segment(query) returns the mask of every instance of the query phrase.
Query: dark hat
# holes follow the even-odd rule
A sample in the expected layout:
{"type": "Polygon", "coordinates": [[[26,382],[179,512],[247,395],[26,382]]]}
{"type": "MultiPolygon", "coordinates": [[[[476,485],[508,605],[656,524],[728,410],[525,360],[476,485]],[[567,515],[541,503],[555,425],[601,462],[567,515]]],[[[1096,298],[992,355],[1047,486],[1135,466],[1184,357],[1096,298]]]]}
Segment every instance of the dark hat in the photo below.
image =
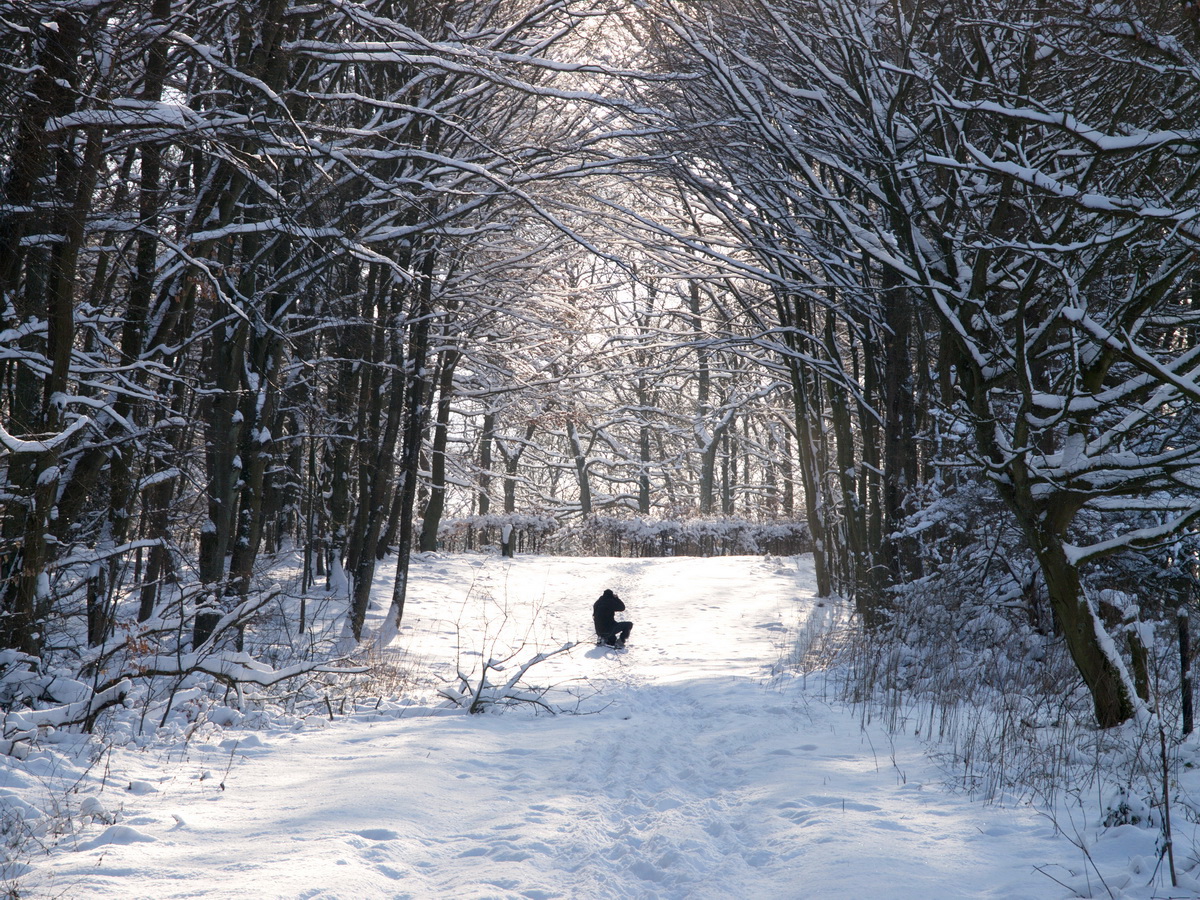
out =
{"type": "Polygon", "coordinates": [[[605,589],[602,595],[604,597],[610,597],[614,596],[612,589],[605,589]]]}

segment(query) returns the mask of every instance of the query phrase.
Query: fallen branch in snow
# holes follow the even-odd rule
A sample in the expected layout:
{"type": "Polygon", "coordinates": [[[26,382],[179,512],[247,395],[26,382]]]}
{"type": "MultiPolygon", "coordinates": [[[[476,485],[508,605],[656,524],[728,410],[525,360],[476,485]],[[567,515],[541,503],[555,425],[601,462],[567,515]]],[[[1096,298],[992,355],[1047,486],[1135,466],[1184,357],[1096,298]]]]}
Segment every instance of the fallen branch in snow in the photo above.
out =
{"type": "Polygon", "coordinates": [[[546,646],[546,640],[534,638],[532,632],[539,618],[540,605],[535,604],[532,615],[515,620],[506,598],[498,600],[485,591],[477,593],[473,587],[464,605],[464,611],[480,617],[468,627],[461,618],[457,623],[458,647],[455,678],[437,693],[455,706],[474,714],[499,706],[531,705],[554,714],[562,710],[554,708],[544,699],[554,686],[534,687],[522,683],[529,670],[541,663],[576,646],[576,642],[563,643],[558,649],[536,653],[509,674],[509,666],[531,647],[546,646]],[[481,647],[479,651],[464,649],[464,633],[473,634],[481,647]],[[464,657],[483,660],[478,669],[463,665],[464,657]],[[493,677],[494,673],[504,673],[502,681],[493,677]]]}
{"type": "Polygon", "coordinates": [[[457,706],[465,708],[469,713],[476,714],[498,705],[532,704],[553,714],[557,712],[543,699],[550,688],[520,687],[520,683],[528,671],[536,665],[552,657],[572,649],[577,643],[569,641],[556,650],[537,654],[519,666],[504,684],[493,684],[488,677],[490,672],[503,672],[519,650],[508,657],[500,660],[489,658],[477,673],[464,674],[460,669],[457,673],[457,687],[445,687],[438,693],[457,706]]]}

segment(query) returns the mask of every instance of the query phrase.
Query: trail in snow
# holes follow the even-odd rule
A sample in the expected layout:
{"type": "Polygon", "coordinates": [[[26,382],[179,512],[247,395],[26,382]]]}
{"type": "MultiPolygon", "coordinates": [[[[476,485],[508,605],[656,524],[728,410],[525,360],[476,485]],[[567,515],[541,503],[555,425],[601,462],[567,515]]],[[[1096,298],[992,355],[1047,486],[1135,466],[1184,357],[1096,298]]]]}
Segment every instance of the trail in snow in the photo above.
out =
{"type": "Polygon", "coordinates": [[[515,628],[528,643],[526,656],[577,639],[580,645],[532,670],[530,680],[573,687],[579,715],[448,715],[415,708],[400,718],[359,714],[314,730],[257,733],[231,729],[223,742],[193,744],[169,755],[125,753],[114,756],[114,783],[145,786],[120,793],[120,824],[41,862],[31,889],[78,898],[298,898],[330,900],[468,898],[668,898],[705,900],[1035,898],[1064,896],[1034,864],[1062,872],[1078,863],[1047,822],[1028,811],[983,807],[939,788],[940,777],[913,740],[895,743],[791,682],[772,684],[772,670],[814,604],[805,560],[495,559],[435,556],[419,560],[402,643],[423,667],[478,659],[515,628]],[[624,597],[636,626],[628,652],[618,654],[592,645],[589,605],[605,586],[624,597]]]}

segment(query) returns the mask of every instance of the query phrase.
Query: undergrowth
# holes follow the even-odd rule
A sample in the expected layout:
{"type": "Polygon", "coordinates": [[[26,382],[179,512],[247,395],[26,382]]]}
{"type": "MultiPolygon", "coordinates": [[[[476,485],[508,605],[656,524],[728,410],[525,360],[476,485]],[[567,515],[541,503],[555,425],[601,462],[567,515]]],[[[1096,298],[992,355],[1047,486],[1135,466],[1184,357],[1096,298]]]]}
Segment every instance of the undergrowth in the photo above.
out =
{"type": "MultiPolygon", "coordinates": [[[[1119,729],[1096,728],[1090,698],[1060,639],[995,589],[972,596],[949,578],[932,578],[897,595],[889,627],[869,634],[845,602],[831,601],[814,609],[791,648],[784,665],[807,676],[820,671],[829,698],[855,705],[863,725],[877,724],[894,734],[907,733],[924,742],[951,786],[983,802],[1037,808],[1085,857],[1097,834],[1126,825],[1157,831],[1158,858],[1149,865],[1131,863],[1138,879],[1170,886],[1173,868],[1182,879],[1200,875],[1200,847],[1195,826],[1200,820],[1200,747],[1180,733],[1181,709],[1179,658],[1170,633],[1141,626],[1143,636],[1149,634],[1150,697],[1144,712],[1119,729]]],[[[1119,885],[1106,883],[1089,857],[1066,883],[1081,896],[1122,896],[1119,885]]]]}

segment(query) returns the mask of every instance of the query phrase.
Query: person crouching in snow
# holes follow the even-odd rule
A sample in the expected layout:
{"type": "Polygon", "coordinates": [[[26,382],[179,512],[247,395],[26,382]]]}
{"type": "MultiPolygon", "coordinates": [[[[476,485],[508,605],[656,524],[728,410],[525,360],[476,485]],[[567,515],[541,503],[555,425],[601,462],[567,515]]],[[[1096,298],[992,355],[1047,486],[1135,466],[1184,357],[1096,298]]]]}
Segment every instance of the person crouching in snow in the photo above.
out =
{"type": "Polygon", "coordinates": [[[603,644],[615,647],[623,647],[632,630],[632,622],[624,621],[618,623],[615,619],[615,613],[626,609],[622,600],[610,589],[606,589],[593,606],[593,619],[596,632],[603,644]]]}

